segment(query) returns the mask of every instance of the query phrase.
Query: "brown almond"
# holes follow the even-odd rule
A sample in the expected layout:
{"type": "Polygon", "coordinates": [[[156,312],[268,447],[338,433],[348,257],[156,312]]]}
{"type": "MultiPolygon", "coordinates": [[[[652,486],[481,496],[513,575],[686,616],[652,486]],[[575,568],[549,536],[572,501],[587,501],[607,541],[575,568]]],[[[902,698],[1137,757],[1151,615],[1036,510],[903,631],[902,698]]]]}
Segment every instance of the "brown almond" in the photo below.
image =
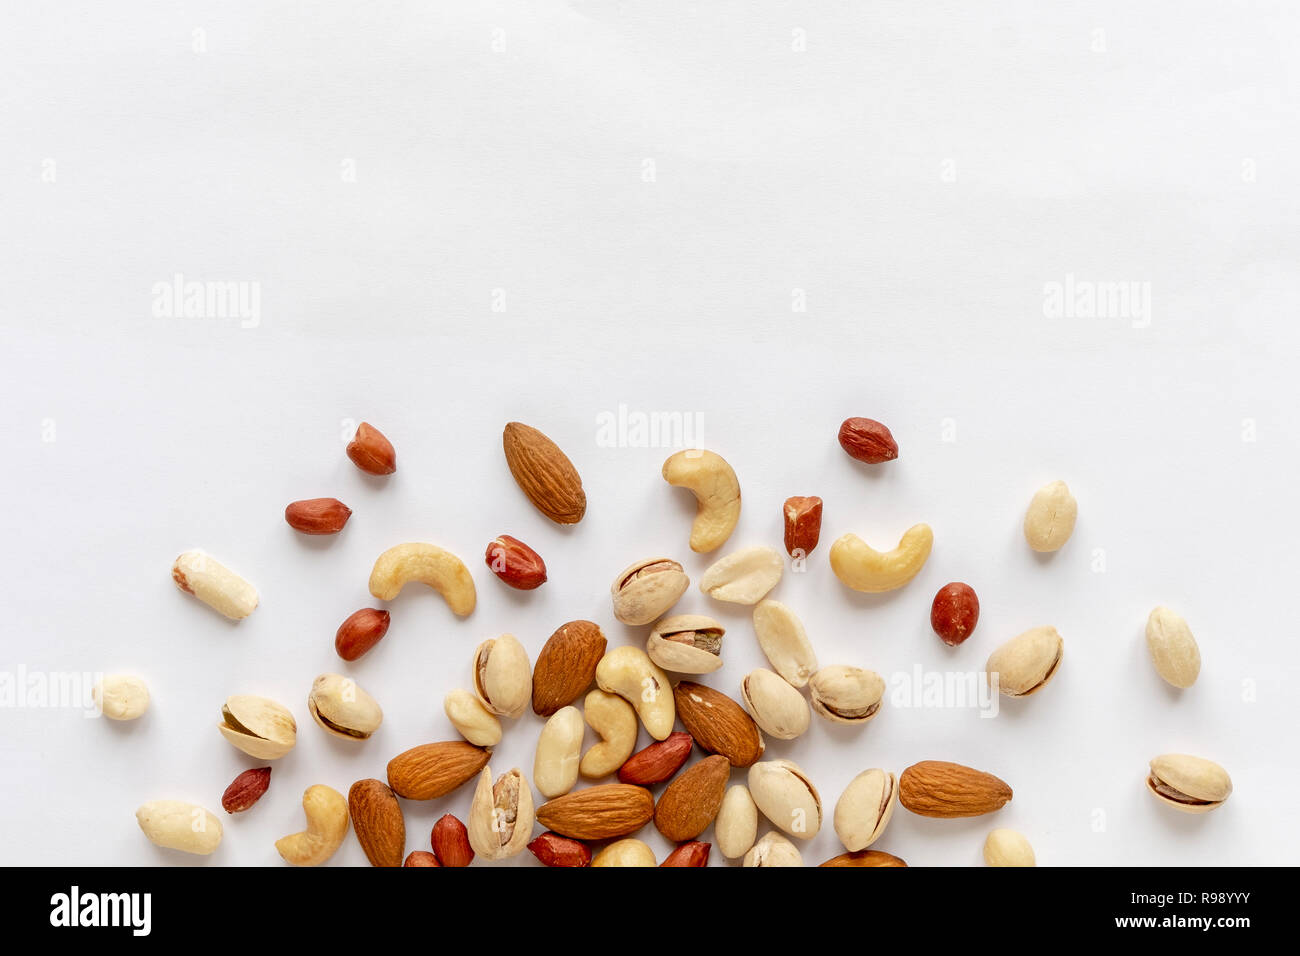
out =
{"type": "Polygon", "coordinates": [[[347,455],[359,469],[369,474],[381,476],[394,473],[396,469],[394,448],[390,441],[377,429],[363,421],[358,428],[354,438],[346,448],[347,455]]]}
{"type": "Polygon", "coordinates": [[[765,747],[760,730],[748,713],[734,700],[711,687],[690,681],[682,681],[675,686],[674,692],[677,715],[697,744],[707,751],[725,756],[734,767],[748,767],[762,756],[765,747]]]}
{"type": "Polygon", "coordinates": [[[591,849],[581,842],[547,830],[526,846],[542,864],[549,867],[588,867],[592,859],[591,849]]]}
{"type": "Polygon", "coordinates": [[[685,771],[666,787],[660,796],[655,809],[654,821],[656,827],[664,837],[674,842],[692,841],[713,822],[720,808],[730,773],[730,765],[726,756],[714,755],[701,760],[685,771]]]}
{"type": "Polygon", "coordinates": [[[357,839],[371,864],[377,867],[400,867],[403,863],[405,839],[405,826],[401,807],[392,790],[381,781],[371,778],[355,782],[350,789],[348,799],[349,813],[357,839]]]}
{"type": "Polygon", "coordinates": [[[859,461],[875,464],[895,460],[898,456],[898,446],[887,426],[880,422],[866,418],[856,417],[847,419],[842,423],[838,437],[842,448],[853,458],[859,461]]]}
{"type": "Polygon", "coordinates": [[[839,855],[822,863],[819,867],[906,867],[907,865],[902,859],[882,851],[872,850],[860,850],[839,855]]]}
{"type": "Polygon", "coordinates": [[[547,802],[535,810],[537,822],[561,835],[580,840],[601,840],[622,836],[636,831],[654,817],[654,800],[649,790],[636,786],[621,784],[606,784],[575,791],[547,802]]]}
{"type": "Polygon", "coordinates": [[[475,777],[488,762],[490,751],[463,741],[448,741],[422,745],[408,750],[391,759],[387,767],[388,784],[400,796],[408,799],[425,800],[444,796],[475,777]]]}
{"type": "Polygon", "coordinates": [[[516,422],[506,424],[503,434],[503,447],[508,467],[520,488],[534,505],[547,517],[560,524],[576,524],[585,515],[586,499],[580,476],[570,460],[551,439],[535,428],[516,422]]]}
{"type": "Polygon", "coordinates": [[[390,611],[371,608],[363,608],[350,615],[340,626],[336,633],[335,646],[337,654],[346,661],[355,661],[365,654],[383,638],[390,627],[390,611]]]}
{"type": "Polygon", "coordinates": [[[899,779],[899,802],[911,812],[930,817],[947,818],[977,816],[998,810],[1013,798],[1012,788],[996,776],[954,763],[942,761],[922,761],[905,769],[899,779]]]}
{"type": "Polygon", "coordinates": [[[236,813],[245,811],[252,807],[268,790],[271,771],[270,767],[247,770],[238,775],[226,789],[222,797],[222,807],[229,813],[236,813]]]}
{"type": "Polygon", "coordinates": [[[689,733],[675,732],[665,739],[651,744],[628,759],[618,771],[618,778],[623,783],[644,786],[651,786],[671,778],[689,757],[694,743],[689,733]]]}
{"type": "Polygon", "coordinates": [[[466,826],[458,818],[451,814],[446,814],[435,823],[431,833],[431,845],[442,866],[458,868],[469,866],[475,855],[470,843],[466,826]]]}
{"type": "Polygon", "coordinates": [[[537,715],[548,717],[572,703],[588,689],[594,680],[597,665],[605,653],[607,641],[599,626],[591,621],[579,620],[566,623],[554,632],[540,651],[533,669],[532,708],[537,715]]]}
{"type": "Polygon", "coordinates": [[[662,867],[707,867],[711,847],[711,843],[693,841],[682,844],[672,851],[659,866],[662,867]]]}
{"type": "Polygon", "coordinates": [[[311,535],[329,535],[339,533],[346,524],[352,513],[351,509],[336,498],[317,498],[292,502],[285,508],[285,519],[288,524],[299,532],[311,535]]]}

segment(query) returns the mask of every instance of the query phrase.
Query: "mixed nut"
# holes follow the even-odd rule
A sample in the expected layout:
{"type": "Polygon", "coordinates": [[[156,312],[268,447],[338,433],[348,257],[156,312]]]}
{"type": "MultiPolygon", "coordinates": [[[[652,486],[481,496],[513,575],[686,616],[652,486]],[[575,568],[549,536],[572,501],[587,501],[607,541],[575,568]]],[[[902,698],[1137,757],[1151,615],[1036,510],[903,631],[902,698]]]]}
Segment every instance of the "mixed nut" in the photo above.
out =
{"type": "MultiPolygon", "coordinates": [[[[671,613],[691,585],[685,566],[668,556],[641,559],[617,574],[610,588],[613,617],[627,626],[649,628],[644,644],[610,647],[598,623],[579,619],[557,627],[532,662],[522,641],[507,633],[481,641],[471,656],[467,688],[450,689],[443,700],[445,715],[462,738],[413,746],[389,760],[385,779],[358,779],[344,795],[323,783],[308,788],[301,799],[307,827],[275,842],[284,861],[308,867],[329,861],[351,830],[372,865],[459,867],[530,853],[545,866],[706,866],[713,846],[699,839],[711,826],[720,856],[748,867],[805,865],[797,842],[812,840],[823,827],[823,801],[809,774],[789,758],[764,759],[765,737],[790,742],[809,732],[813,713],[835,724],[861,727],[879,715],[887,686],[881,674],[854,664],[821,665],[802,623],[792,609],[768,596],[783,578],[786,558],[774,547],[755,545],[730,552],[703,570],[698,589],[709,599],[752,607],[753,631],[769,664],[742,677],[736,699],[696,679],[723,667],[724,626],[703,613],[671,613]],[[408,851],[402,801],[443,798],[477,778],[465,823],[448,813],[433,826],[428,849],[408,851]],[[530,708],[545,721],[537,741],[530,779],[517,767],[495,777],[488,760],[504,733],[501,718],[517,720],[530,708]],[[649,823],[676,846],[661,863],[637,833],[649,823]],[[653,741],[638,752],[641,727],[653,741]],[[596,741],[583,751],[589,726],[596,741]]],[[[845,851],[820,866],[907,866],[900,858],[875,849],[899,805],[923,817],[970,817],[998,811],[1013,798],[1011,787],[991,773],[948,761],[923,760],[896,774],[878,766],[856,773],[833,807],[833,829],[845,851]]],[[[588,503],[576,466],[552,440],[535,428],[513,421],[502,433],[505,462],[524,496],[553,523],[578,524],[588,503]]],[[[696,553],[714,553],[730,539],[741,517],[741,492],[733,466],[713,451],[690,449],[669,456],[661,471],[667,484],[691,490],[697,502],[688,545],[696,553]]],[[[436,590],[458,618],[472,614],[478,598],[470,568],[450,550],[412,541],[388,549],[373,563],[368,590],[378,601],[391,601],[412,580],[436,590]]],[[[835,577],[853,591],[877,593],[903,588],[923,570],[933,550],[934,532],[924,523],[909,527],[895,547],[879,552],[855,534],[842,534],[828,550],[835,577]]],[[[1029,697],[1044,689],[1060,671],[1064,640],[1052,626],[1038,626],[1005,642],[987,658],[988,683],[1009,698],[1029,697]]],[[[1233,787],[1225,769],[1205,758],[1168,753],[1151,760],[1146,788],[1163,806],[1202,814],[1224,805],[1233,787]]],[[[295,747],[298,726],[290,709],[263,696],[227,697],[218,730],[235,748],[259,760],[276,760],[295,747]]],[[[306,705],[314,721],[331,736],[357,742],[372,738],[384,719],[379,703],[346,674],[322,674],[313,682],[306,705]]],[[[202,855],[216,851],[224,835],[220,819],[199,805],[164,799],[142,804],[136,817],[147,838],[158,846],[202,855]]],[[[200,550],[178,556],[171,571],[176,585],[236,622],[256,610],[260,596],[250,583],[200,550]]],[[[1197,680],[1202,657],[1185,619],[1157,606],[1146,621],[1146,643],[1156,672],[1167,684],[1186,689],[1197,680]]],[[[1023,519],[1023,534],[1032,551],[1050,553],[1065,546],[1077,522],[1077,503],[1065,483],[1057,480],[1035,492],[1023,519]]],[[[979,597],[965,582],[951,582],[934,595],[929,622],[941,642],[956,649],[971,637],[979,619],[979,597]]],[[[488,544],[484,562],[510,588],[529,592],[547,581],[547,566],[535,549],[504,533],[488,544]]],[[[824,502],[817,496],[793,496],[783,503],[784,549],[798,571],[819,542],[824,502]]],[[[888,427],[870,418],[849,418],[841,424],[838,441],[850,458],[874,466],[898,459],[898,445],[888,427]]],[[[349,664],[369,652],[389,630],[390,611],[363,607],[346,618],[334,637],[336,653],[349,664]]],[[[112,720],[135,720],[149,705],[149,689],[139,677],[109,674],[95,688],[95,703],[112,720]]],[[[337,535],[354,513],[336,498],[293,501],[285,510],[286,523],[303,534],[337,535]]],[[[345,452],[362,472],[382,477],[396,471],[394,445],[374,427],[363,422],[345,452]]],[[[999,827],[986,834],[982,855],[989,866],[1034,866],[1037,860],[1026,836],[999,827]]],[[[240,772],[220,799],[227,814],[246,813],[269,792],[270,766],[240,772]]]]}

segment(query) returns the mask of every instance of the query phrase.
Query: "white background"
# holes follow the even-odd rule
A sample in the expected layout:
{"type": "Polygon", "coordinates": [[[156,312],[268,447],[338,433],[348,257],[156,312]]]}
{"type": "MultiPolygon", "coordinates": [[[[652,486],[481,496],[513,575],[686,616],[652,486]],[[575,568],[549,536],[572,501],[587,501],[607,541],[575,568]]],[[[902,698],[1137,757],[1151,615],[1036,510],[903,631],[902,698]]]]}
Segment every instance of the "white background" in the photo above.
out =
{"type": "MultiPolygon", "coordinates": [[[[826,499],[822,546],[772,594],[801,613],[821,658],[895,674],[978,671],[998,643],[1034,625],[1053,623],[1065,636],[1065,664],[1052,687],[985,720],[973,710],[887,706],[864,730],[814,723],[806,737],[767,750],[800,761],[821,789],[828,823],[804,853],[815,864],[839,851],[829,816],[843,785],[863,768],[946,758],[998,773],[1016,795],[995,817],[943,822],[899,811],[878,846],[918,865],[976,865],[991,826],[1023,830],[1043,864],[1291,864],[1300,848],[1293,704],[1297,305],[1297,11],[1283,3],[704,4],[626,3],[8,4],[0,24],[0,327],[3,412],[2,665],[7,672],[132,671],[148,679],[154,707],[132,725],[87,719],[75,709],[0,708],[4,863],[281,865],[272,841],[302,827],[301,792],[315,782],[346,790],[406,747],[455,735],[440,708],[480,640],[509,630],[534,654],[562,621],[594,618],[616,645],[645,639],[611,618],[607,584],[630,561],[663,553],[683,560],[695,581],[710,561],[686,550],[692,501],[658,476],[669,447],[602,447],[597,417],[619,409],[698,416],[701,442],[735,464],[746,507],[730,546],[780,543],[780,502],[795,493],[826,499]],[[227,823],[224,845],[206,862],[150,846],[132,816],[142,801],[175,797],[217,809],[225,785],[253,762],[217,734],[221,702],[231,693],[267,694],[293,708],[301,733],[258,806],[227,823]],[[354,666],[333,654],[336,625],[362,605],[373,558],[403,540],[430,540],[462,554],[476,576],[480,605],[464,622],[427,590],[401,594],[388,638],[354,666]],[[591,504],[577,528],[554,527],[518,493],[503,462],[499,432],[513,418],[542,427],[577,463],[591,504]],[[907,589],[877,598],[847,593],[825,563],[831,540],[851,530],[883,549],[917,520],[931,523],[937,540],[929,564],[907,589]],[[1169,750],[1210,756],[1230,770],[1236,790],[1223,810],[1198,818],[1167,811],[1143,792],[1147,760],[1169,750]],[[326,737],[305,711],[311,679],[328,670],[353,675],[385,708],[382,730],[360,746],[326,737]],[[261,322],[155,317],[151,288],[174,276],[259,283],[261,322]],[[171,585],[173,556],[202,547],[258,585],[263,606],[234,626],[171,585]],[[1077,280],[1150,282],[1151,319],[1045,317],[1044,284],[1077,280]],[[1163,685],[1147,661],[1142,624],[1158,602],[1183,612],[1205,660],[1199,683],[1182,693],[1163,685]],[[1081,504],[1076,535],[1055,558],[1036,559],[1020,536],[1022,512],[1034,488],[1060,476],[1081,504]],[[927,625],[931,595],[948,580],[970,581],[984,608],[976,634],[958,650],[942,646],[927,625]],[[551,581],[530,595],[508,592],[482,564],[487,541],[505,531],[544,554],[551,581]],[[901,444],[897,463],[868,469],[843,455],[834,433],[849,414],[885,420],[901,444]],[[342,455],[351,422],[371,420],[396,443],[400,470],[388,481],[364,477],[342,455]],[[286,502],[335,495],[356,511],[337,539],[304,539],[282,522],[286,502]]],[[[725,667],[707,681],[730,694],[760,659],[746,609],[712,602],[692,587],[677,609],[713,614],[726,624],[725,667]]],[[[423,848],[438,815],[468,810],[470,787],[444,800],[406,805],[409,849],[423,848]]],[[[539,718],[511,724],[491,766],[530,771],[539,718]]],[[[351,837],[331,863],[365,862],[351,837]]]]}

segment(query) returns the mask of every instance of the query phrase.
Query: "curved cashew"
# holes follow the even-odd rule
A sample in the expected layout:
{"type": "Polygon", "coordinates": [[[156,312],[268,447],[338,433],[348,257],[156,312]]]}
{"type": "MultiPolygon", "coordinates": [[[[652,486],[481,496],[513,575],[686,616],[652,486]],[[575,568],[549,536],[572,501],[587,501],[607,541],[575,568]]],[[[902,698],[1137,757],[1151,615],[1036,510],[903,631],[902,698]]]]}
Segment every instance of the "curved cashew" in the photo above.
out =
{"type": "Polygon", "coordinates": [[[337,791],[325,785],[313,785],[305,791],[302,802],[307,822],[307,830],[281,838],[274,846],[285,861],[296,866],[315,866],[325,863],[340,846],[347,833],[349,821],[347,800],[337,791]]]}
{"type": "Polygon", "coordinates": [[[583,718],[602,739],[590,748],[580,761],[579,772],[586,777],[596,779],[609,775],[619,769],[633,753],[638,735],[637,716],[631,705],[619,695],[597,689],[590,692],[584,700],[583,718]]]}
{"type": "Polygon", "coordinates": [[[601,690],[619,695],[632,705],[644,726],[655,740],[664,740],[671,734],[676,714],[673,690],[664,671],[651,661],[645,651],[633,646],[621,646],[607,653],[597,665],[596,682],[601,690]]]}
{"type": "Polygon", "coordinates": [[[413,580],[426,584],[440,593],[454,613],[463,617],[472,612],[476,602],[476,593],[473,580],[466,565],[455,555],[434,545],[423,543],[404,543],[388,549],[376,560],[369,581],[370,593],[380,600],[391,600],[396,597],[406,583],[413,580]]]}
{"type": "Polygon", "coordinates": [[[714,551],[727,540],[738,523],[741,507],[741,494],[735,471],[720,455],[706,450],[689,450],[676,453],[666,460],[662,469],[662,476],[670,485],[689,488],[697,498],[697,513],[692,526],[690,546],[693,551],[703,553],[714,551]]]}
{"type": "Polygon", "coordinates": [[[913,526],[906,531],[895,549],[885,552],[877,552],[854,534],[843,535],[833,545],[830,552],[830,560],[833,571],[842,583],[857,591],[876,593],[897,589],[908,583],[923,567],[931,552],[934,534],[927,524],[921,523],[913,526]]]}

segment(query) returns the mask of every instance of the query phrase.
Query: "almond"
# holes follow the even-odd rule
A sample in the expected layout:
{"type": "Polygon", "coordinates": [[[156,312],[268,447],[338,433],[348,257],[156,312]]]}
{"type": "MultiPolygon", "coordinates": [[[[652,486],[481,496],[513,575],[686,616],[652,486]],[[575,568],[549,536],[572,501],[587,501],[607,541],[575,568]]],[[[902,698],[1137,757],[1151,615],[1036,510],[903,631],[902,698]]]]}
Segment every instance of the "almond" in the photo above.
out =
{"type": "Polygon", "coordinates": [[[959,764],[942,761],[923,761],[906,768],[899,779],[899,801],[907,810],[924,816],[946,818],[977,816],[998,810],[1012,799],[1012,789],[1003,781],[995,776],[959,764]]]}
{"type": "Polygon", "coordinates": [[[541,650],[534,665],[532,679],[532,708],[537,715],[548,717],[573,702],[588,689],[593,681],[597,665],[605,653],[607,641],[599,626],[591,621],[579,620],[565,623],[553,633],[541,650]]]}
{"type": "Polygon", "coordinates": [[[327,535],[339,533],[346,524],[352,513],[351,509],[336,498],[317,498],[292,502],[285,508],[285,521],[298,532],[313,535],[327,535]]]}
{"type": "Polygon", "coordinates": [[[737,702],[713,688],[690,681],[681,681],[674,689],[677,714],[695,742],[707,751],[725,756],[734,767],[746,767],[757,761],[764,751],[764,744],[759,727],[737,702]]]}
{"type": "Polygon", "coordinates": [[[654,816],[654,800],[649,790],[636,786],[621,784],[606,784],[575,791],[547,802],[536,810],[536,820],[544,826],[562,835],[581,840],[601,840],[622,836],[636,831],[654,816]]]}
{"type": "Polygon", "coordinates": [[[353,613],[341,624],[336,633],[335,644],[336,653],[343,659],[350,662],[357,660],[377,644],[385,635],[390,625],[390,611],[364,607],[353,613]]]}
{"type": "Polygon", "coordinates": [[[656,828],[670,841],[679,842],[693,840],[713,822],[721,805],[730,772],[730,765],[726,757],[716,755],[705,758],[684,772],[665,788],[656,805],[654,819],[656,828]]]}
{"type": "Polygon", "coordinates": [[[412,851],[406,858],[402,867],[437,867],[441,866],[435,854],[428,851],[412,851]]]}
{"type": "Polygon", "coordinates": [[[617,772],[621,783],[649,786],[665,781],[673,776],[690,755],[694,742],[690,734],[683,732],[674,732],[665,740],[653,743],[628,759],[617,772]]]}
{"type": "Polygon", "coordinates": [[[346,448],[347,455],[359,469],[369,474],[381,476],[394,473],[396,469],[395,458],[395,451],[390,441],[377,429],[363,421],[358,428],[354,438],[346,448]]]}
{"type": "Polygon", "coordinates": [[[393,791],[381,781],[372,778],[355,782],[349,791],[348,802],[349,813],[357,839],[371,864],[377,867],[401,867],[403,862],[405,839],[405,826],[401,807],[393,791]]]}
{"type": "Polygon", "coordinates": [[[666,857],[659,867],[706,867],[711,849],[711,843],[694,841],[681,844],[666,857]]]}
{"type": "Polygon", "coordinates": [[[906,867],[907,865],[902,859],[882,851],[872,850],[862,850],[854,852],[845,853],[825,861],[819,867],[906,867]]]}
{"type": "Polygon", "coordinates": [[[475,855],[470,845],[467,828],[458,818],[451,814],[446,814],[435,823],[431,835],[431,847],[443,867],[464,867],[469,866],[475,855]]]}
{"type": "Polygon", "coordinates": [[[270,767],[249,769],[237,776],[224,792],[221,801],[224,810],[231,814],[245,811],[255,804],[268,790],[271,771],[270,767]]]}
{"type": "Polygon", "coordinates": [[[500,535],[487,545],[485,560],[488,566],[498,578],[510,587],[520,590],[531,590],[538,587],[547,580],[546,566],[540,555],[526,544],[509,535],[500,535]]]}
{"type": "Polygon", "coordinates": [[[586,498],[578,472],[568,458],[553,441],[535,428],[512,421],[504,429],[503,446],[507,464],[518,485],[535,507],[553,521],[562,524],[576,524],[585,514],[586,498]]]}
{"type": "Polygon", "coordinates": [[[389,784],[398,795],[408,799],[425,800],[446,795],[475,777],[487,763],[491,751],[462,741],[448,741],[417,746],[398,755],[388,762],[387,775],[389,784]]]}
{"type": "Polygon", "coordinates": [[[591,849],[581,842],[549,831],[538,837],[528,844],[528,848],[540,862],[549,867],[588,867],[592,859],[591,849]]]}
{"type": "Polygon", "coordinates": [[[898,447],[888,427],[877,421],[866,418],[856,417],[847,419],[842,423],[838,436],[841,446],[851,457],[859,461],[875,464],[895,460],[898,456],[898,447]]]}
{"type": "Polygon", "coordinates": [[[805,557],[813,551],[819,542],[823,508],[823,500],[815,496],[808,497],[797,496],[786,499],[783,506],[784,528],[784,543],[786,551],[792,558],[805,557]]]}

